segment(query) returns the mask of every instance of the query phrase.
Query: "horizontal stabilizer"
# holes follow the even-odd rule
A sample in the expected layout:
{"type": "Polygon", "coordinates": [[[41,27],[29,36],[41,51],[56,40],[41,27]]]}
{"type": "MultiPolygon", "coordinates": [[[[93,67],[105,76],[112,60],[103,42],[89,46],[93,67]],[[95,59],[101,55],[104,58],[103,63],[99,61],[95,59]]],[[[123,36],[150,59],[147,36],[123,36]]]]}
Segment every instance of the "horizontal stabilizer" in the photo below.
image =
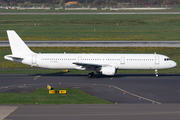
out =
{"type": "Polygon", "coordinates": [[[22,57],[11,55],[7,55],[3,57],[6,59],[12,61],[21,63],[24,58],[22,57]]]}
{"type": "Polygon", "coordinates": [[[4,59],[8,58],[21,59],[23,60],[25,58],[18,56],[11,55],[7,55],[3,57],[6,58],[4,59]]]}

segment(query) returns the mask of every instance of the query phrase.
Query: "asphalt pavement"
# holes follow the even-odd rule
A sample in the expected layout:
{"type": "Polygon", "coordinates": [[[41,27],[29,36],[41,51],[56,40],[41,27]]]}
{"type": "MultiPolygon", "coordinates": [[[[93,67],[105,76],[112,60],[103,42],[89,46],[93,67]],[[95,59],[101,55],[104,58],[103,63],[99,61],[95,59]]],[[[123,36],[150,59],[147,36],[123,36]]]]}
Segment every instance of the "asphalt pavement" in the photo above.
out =
{"type": "MultiPolygon", "coordinates": [[[[26,44],[31,47],[40,47],[45,46],[49,47],[51,46],[64,47],[71,47],[75,46],[80,47],[180,47],[180,41],[25,41],[26,44]]],[[[0,41],[0,46],[9,46],[9,41],[0,41]]]]}
{"type": "Polygon", "coordinates": [[[167,104],[163,105],[145,104],[115,104],[111,105],[105,104],[92,105],[82,104],[76,105],[73,104],[69,105],[16,105],[12,107],[18,107],[16,110],[3,120],[47,120],[51,119],[52,120],[112,120],[162,120],[179,120],[180,116],[180,104],[167,104]]]}
{"type": "Polygon", "coordinates": [[[30,14],[37,15],[84,15],[82,14],[89,15],[99,15],[106,14],[104,15],[113,14],[180,14],[180,12],[43,12],[45,13],[41,12],[37,13],[39,12],[34,13],[36,12],[3,12],[5,13],[1,12],[0,15],[32,15],[30,14]]]}
{"type": "Polygon", "coordinates": [[[159,74],[158,78],[153,74],[118,74],[113,77],[109,77],[101,75],[96,75],[93,79],[88,78],[86,74],[63,74],[54,73],[50,74],[0,74],[0,93],[30,93],[40,87],[45,88],[48,84],[54,87],[58,87],[77,88],[82,90],[89,94],[93,95],[102,99],[110,101],[115,104],[103,105],[49,105],[0,105],[0,113],[2,113],[2,107],[13,107],[14,110],[9,112],[9,113],[5,119],[21,120],[26,119],[64,119],[88,119],[86,120],[95,119],[117,119],[128,120],[133,119],[142,120],[146,119],[147,120],[153,119],[154,120],[167,120],[171,119],[178,120],[180,117],[180,79],[180,74],[159,74]]]}

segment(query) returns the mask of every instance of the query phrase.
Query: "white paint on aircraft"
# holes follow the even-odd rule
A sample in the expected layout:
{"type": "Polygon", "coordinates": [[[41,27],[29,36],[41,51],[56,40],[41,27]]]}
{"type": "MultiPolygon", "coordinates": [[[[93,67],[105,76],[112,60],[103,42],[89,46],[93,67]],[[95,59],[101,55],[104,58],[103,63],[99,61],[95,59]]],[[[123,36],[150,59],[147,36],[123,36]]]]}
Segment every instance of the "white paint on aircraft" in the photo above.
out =
{"type": "MultiPolygon", "coordinates": [[[[160,69],[167,69],[175,67],[177,64],[167,56],[159,54],[153,53],[155,54],[79,54],[77,53],[73,54],[65,53],[59,54],[53,53],[49,54],[43,53],[36,53],[32,52],[29,48],[17,34],[14,30],[7,30],[7,34],[9,39],[10,47],[11,47],[12,55],[8,55],[4,56],[5,59],[16,62],[29,65],[43,68],[56,69],[72,69],[85,70],[89,70],[91,73],[87,76],[91,77],[94,75],[93,71],[100,72],[105,75],[115,75],[117,69],[144,69],[148,70],[149,69],[153,69],[156,71],[160,69]]],[[[157,72],[156,72],[156,76],[157,76],[157,72]]]]}

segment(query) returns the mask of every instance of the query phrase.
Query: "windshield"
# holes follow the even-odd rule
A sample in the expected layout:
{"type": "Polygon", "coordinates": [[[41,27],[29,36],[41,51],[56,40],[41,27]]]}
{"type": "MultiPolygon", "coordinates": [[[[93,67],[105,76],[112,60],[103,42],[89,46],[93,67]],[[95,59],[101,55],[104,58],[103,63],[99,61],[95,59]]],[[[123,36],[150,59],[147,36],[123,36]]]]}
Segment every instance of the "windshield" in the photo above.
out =
{"type": "Polygon", "coordinates": [[[172,59],[168,58],[164,58],[164,61],[170,61],[172,59]]]}

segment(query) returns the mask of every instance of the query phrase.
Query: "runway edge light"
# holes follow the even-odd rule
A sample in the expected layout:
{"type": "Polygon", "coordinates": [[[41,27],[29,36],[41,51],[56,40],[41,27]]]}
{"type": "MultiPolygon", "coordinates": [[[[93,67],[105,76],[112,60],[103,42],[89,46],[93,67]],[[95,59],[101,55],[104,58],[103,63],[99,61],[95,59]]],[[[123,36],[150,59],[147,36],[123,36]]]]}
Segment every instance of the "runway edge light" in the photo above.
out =
{"type": "Polygon", "coordinates": [[[69,70],[68,69],[64,69],[61,71],[65,72],[69,72],[69,70]]]}

